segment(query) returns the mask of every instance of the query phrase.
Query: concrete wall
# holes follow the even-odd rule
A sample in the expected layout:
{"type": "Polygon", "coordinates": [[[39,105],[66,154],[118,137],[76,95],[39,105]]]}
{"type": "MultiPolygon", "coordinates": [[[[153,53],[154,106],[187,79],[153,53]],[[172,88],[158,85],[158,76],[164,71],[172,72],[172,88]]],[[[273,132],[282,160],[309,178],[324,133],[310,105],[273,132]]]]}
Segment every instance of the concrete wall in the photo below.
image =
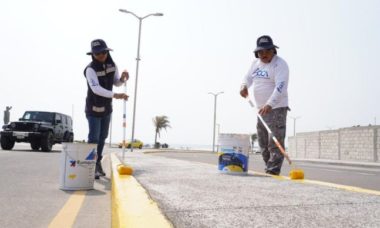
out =
{"type": "Polygon", "coordinates": [[[344,128],[336,130],[303,133],[299,133],[294,137],[288,137],[288,152],[290,156],[294,158],[317,159],[326,159],[350,161],[375,162],[380,162],[380,126],[371,126],[367,127],[360,127],[344,128]]]}

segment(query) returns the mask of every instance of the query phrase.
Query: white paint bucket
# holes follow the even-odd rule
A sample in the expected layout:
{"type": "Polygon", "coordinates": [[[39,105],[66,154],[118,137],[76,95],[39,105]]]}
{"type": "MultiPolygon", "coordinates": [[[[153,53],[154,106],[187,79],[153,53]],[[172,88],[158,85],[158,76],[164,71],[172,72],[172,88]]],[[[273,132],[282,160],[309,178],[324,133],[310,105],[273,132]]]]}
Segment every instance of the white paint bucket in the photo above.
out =
{"type": "Polygon", "coordinates": [[[65,190],[88,190],[93,189],[95,174],[95,169],[97,157],[97,144],[75,143],[63,143],[63,149],[61,153],[60,164],[61,162],[60,171],[60,189],[65,190]]]}
{"type": "Polygon", "coordinates": [[[249,152],[251,149],[250,135],[244,134],[219,134],[218,139],[218,155],[219,159],[218,166],[219,171],[224,173],[235,174],[247,174],[248,170],[249,152]]]}

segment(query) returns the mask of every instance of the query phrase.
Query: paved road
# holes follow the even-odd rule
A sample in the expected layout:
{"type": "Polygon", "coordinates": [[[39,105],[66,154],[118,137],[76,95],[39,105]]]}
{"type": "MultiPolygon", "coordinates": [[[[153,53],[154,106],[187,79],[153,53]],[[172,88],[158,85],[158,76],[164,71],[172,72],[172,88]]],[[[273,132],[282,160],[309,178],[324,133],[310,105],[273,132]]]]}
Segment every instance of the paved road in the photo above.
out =
{"type": "MultiPolygon", "coordinates": [[[[309,179],[329,182],[333,183],[353,186],[376,190],[380,190],[380,168],[360,167],[352,167],[345,165],[338,165],[320,164],[304,162],[296,162],[297,168],[300,168],[304,170],[306,178],[309,179]]],[[[160,153],[153,153],[151,154],[184,160],[201,162],[205,163],[214,164],[217,169],[217,155],[210,153],[202,153],[180,152],[164,152],[160,153]]],[[[258,172],[264,172],[264,164],[260,155],[250,155],[249,169],[258,172]]],[[[284,162],[282,173],[282,175],[287,176],[289,172],[290,168],[288,164],[284,162]]]]}
{"type": "MultiPolygon", "coordinates": [[[[28,144],[18,144],[13,151],[6,151],[0,150],[0,227],[47,227],[53,219],[60,211],[73,193],[72,191],[65,191],[59,190],[59,159],[61,147],[56,145],[53,152],[48,153],[31,151],[28,144]]],[[[95,182],[95,190],[87,191],[85,198],[74,223],[74,227],[110,227],[111,223],[110,182],[108,178],[95,182]]],[[[109,175],[109,160],[103,162],[109,175]]]]}

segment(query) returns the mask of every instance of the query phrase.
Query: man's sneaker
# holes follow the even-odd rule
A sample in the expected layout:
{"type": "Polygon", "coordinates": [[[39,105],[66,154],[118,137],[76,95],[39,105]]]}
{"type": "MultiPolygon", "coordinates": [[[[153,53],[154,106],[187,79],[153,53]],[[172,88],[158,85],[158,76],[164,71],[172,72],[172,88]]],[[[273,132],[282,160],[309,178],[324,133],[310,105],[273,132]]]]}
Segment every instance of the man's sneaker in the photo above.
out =
{"type": "Polygon", "coordinates": [[[266,171],[267,174],[279,176],[279,173],[274,172],[269,170],[266,171]]]}
{"type": "Polygon", "coordinates": [[[96,172],[99,173],[100,176],[106,176],[106,174],[103,170],[102,166],[100,162],[97,162],[96,165],[96,172]]]}
{"type": "Polygon", "coordinates": [[[96,172],[95,175],[95,179],[100,179],[100,175],[101,176],[99,172],[96,172]]]}

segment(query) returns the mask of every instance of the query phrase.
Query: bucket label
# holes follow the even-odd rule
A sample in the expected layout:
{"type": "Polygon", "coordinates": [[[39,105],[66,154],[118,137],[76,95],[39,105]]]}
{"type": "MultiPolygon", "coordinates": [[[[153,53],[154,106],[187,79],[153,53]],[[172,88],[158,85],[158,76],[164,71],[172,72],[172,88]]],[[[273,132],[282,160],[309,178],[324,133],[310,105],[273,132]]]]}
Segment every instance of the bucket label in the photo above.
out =
{"type": "Polygon", "coordinates": [[[239,153],[222,153],[219,157],[219,169],[220,171],[229,172],[247,172],[248,168],[248,157],[243,154],[239,153]]]}
{"type": "Polygon", "coordinates": [[[75,174],[71,174],[67,177],[70,178],[72,180],[76,178],[78,176],[75,174]]]}
{"type": "Polygon", "coordinates": [[[94,149],[92,149],[88,155],[85,160],[96,160],[97,158],[96,150],[94,149]]]}
{"type": "Polygon", "coordinates": [[[76,162],[78,161],[74,160],[70,160],[70,167],[76,167],[76,162]]]}

